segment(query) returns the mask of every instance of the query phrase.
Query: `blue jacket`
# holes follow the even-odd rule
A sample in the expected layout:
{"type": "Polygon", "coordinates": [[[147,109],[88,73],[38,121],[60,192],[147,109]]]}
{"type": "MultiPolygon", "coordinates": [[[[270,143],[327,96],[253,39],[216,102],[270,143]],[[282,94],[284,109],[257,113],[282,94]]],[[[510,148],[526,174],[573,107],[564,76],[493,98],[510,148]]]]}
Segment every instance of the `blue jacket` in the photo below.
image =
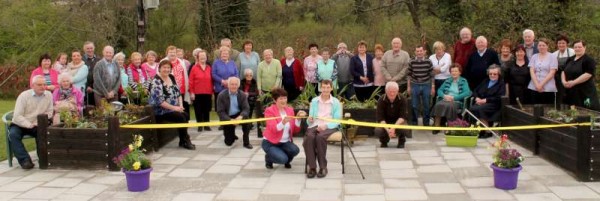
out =
{"type": "MultiPolygon", "coordinates": [[[[332,96],[331,95],[332,109],[332,118],[335,119],[342,119],[342,110],[340,101],[336,98],[332,96]]],[[[313,98],[310,104],[309,115],[309,117],[317,118],[319,109],[318,106],[319,96],[318,96],[314,98],[313,98]]],[[[339,123],[330,122],[326,124],[328,129],[333,129],[338,128],[339,124],[339,123]]]]}
{"type": "MultiPolygon", "coordinates": [[[[471,96],[472,93],[469,87],[469,85],[466,79],[462,77],[459,77],[457,84],[458,84],[459,95],[455,96],[454,99],[456,101],[461,102],[467,97],[471,96]]],[[[453,77],[449,77],[451,78],[446,79],[442,85],[440,87],[437,92],[437,100],[443,100],[444,95],[446,95],[453,81],[453,77]]]]}
{"type": "MultiPolygon", "coordinates": [[[[356,84],[360,85],[364,84],[360,78],[360,76],[364,76],[365,74],[362,62],[359,57],[360,56],[356,55],[352,57],[350,61],[350,65],[351,73],[354,79],[353,78],[353,83],[356,84]]],[[[373,60],[373,56],[369,54],[366,54],[366,60],[367,70],[366,75],[370,82],[372,83],[374,80],[373,60]]]]}

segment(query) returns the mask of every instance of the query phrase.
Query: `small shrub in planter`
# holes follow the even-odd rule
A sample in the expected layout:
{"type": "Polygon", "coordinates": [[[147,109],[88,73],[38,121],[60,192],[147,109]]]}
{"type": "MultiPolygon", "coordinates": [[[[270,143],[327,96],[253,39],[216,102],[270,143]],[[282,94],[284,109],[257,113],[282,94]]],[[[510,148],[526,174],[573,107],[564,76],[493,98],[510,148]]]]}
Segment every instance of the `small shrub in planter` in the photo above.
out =
{"type": "MultiPolygon", "coordinates": [[[[450,130],[445,134],[446,142],[447,146],[469,147],[473,147],[477,145],[478,133],[480,132],[476,130],[465,130],[467,131],[459,130],[450,130]]],[[[448,121],[448,127],[459,127],[466,128],[468,127],[475,128],[475,126],[469,124],[467,121],[458,118],[452,121],[448,121]]]]}

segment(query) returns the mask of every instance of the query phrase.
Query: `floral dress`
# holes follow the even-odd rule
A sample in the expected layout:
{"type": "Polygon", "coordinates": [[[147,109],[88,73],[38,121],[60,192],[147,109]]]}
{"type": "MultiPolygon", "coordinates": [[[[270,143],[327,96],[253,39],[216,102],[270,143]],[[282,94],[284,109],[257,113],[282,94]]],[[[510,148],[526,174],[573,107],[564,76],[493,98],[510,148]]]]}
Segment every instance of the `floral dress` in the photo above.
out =
{"type": "Polygon", "coordinates": [[[163,81],[159,76],[155,76],[152,82],[150,90],[150,94],[149,103],[154,109],[155,115],[163,115],[167,113],[174,112],[164,108],[160,106],[162,102],[166,102],[170,104],[175,106],[179,105],[179,98],[181,94],[180,90],[175,81],[175,79],[171,74],[169,76],[172,82],[172,86],[166,86],[163,81]]]}

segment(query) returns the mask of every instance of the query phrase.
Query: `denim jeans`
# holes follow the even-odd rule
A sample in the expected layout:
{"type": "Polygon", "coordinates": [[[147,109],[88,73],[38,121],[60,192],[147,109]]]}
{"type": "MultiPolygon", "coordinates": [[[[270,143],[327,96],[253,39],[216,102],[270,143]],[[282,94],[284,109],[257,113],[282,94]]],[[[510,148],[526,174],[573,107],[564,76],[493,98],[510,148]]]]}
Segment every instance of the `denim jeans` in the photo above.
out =
{"type": "Polygon", "coordinates": [[[36,139],[36,144],[37,142],[37,128],[29,129],[20,127],[20,126],[13,124],[9,127],[9,138],[10,144],[12,151],[20,164],[27,160],[31,160],[30,156],[25,148],[23,143],[22,140],[25,135],[29,135],[35,137],[36,139]]]}
{"type": "Polygon", "coordinates": [[[423,125],[427,126],[429,123],[430,115],[430,111],[431,83],[427,82],[428,83],[411,83],[411,95],[412,117],[411,124],[416,125],[418,124],[419,110],[422,109],[423,111],[423,125]],[[421,103],[423,107],[419,107],[419,103],[421,103]]]}
{"type": "Polygon", "coordinates": [[[266,153],[265,157],[266,163],[273,163],[282,164],[291,163],[294,157],[299,154],[300,151],[297,145],[292,142],[281,143],[277,144],[273,144],[263,138],[262,144],[262,148],[266,153]]]}

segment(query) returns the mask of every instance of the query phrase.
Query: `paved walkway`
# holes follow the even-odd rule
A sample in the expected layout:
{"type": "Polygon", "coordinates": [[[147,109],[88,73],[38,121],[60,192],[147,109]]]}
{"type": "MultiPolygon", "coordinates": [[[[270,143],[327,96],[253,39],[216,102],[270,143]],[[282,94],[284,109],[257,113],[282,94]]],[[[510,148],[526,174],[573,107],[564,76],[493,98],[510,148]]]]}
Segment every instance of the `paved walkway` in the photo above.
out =
{"type": "MultiPolygon", "coordinates": [[[[600,200],[600,183],[580,183],[564,171],[523,149],[518,148],[526,157],[517,190],[506,191],[495,189],[490,168],[492,150],[488,149],[490,140],[480,140],[477,148],[454,148],[445,146],[443,135],[432,135],[428,132],[415,131],[414,138],[408,140],[405,149],[395,149],[395,143],[390,143],[390,148],[379,148],[378,139],[372,138],[356,142],[352,149],[366,177],[363,181],[348,151],[346,175],[341,173],[339,145],[328,145],[329,175],[322,179],[306,179],[303,172],[304,156],[303,151],[292,164],[293,169],[286,169],[278,165],[272,170],[264,169],[264,153],[259,147],[260,141],[253,130],[251,141],[255,148],[251,150],[243,148],[240,141],[230,148],[224,145],[221,133],[217,131],[198,133],[190,129],[197,151],[190,151],[177,148],[177,141],[171,143],[157,153],[151,154],[154,164],[151,181],[151,187],[147,192],[135,193],[127,191],[123,173],[119,172],[74,170],[44,170],[34,169],[26,172],[18,167],[7,168],[6,160],[0,164],[0,200],[212,200],[347,200],[367,201],[386,200],[538,200],[600,200]]],[[[295,138],[296,144],[301,145],[302,138],[295,138]]]]}

